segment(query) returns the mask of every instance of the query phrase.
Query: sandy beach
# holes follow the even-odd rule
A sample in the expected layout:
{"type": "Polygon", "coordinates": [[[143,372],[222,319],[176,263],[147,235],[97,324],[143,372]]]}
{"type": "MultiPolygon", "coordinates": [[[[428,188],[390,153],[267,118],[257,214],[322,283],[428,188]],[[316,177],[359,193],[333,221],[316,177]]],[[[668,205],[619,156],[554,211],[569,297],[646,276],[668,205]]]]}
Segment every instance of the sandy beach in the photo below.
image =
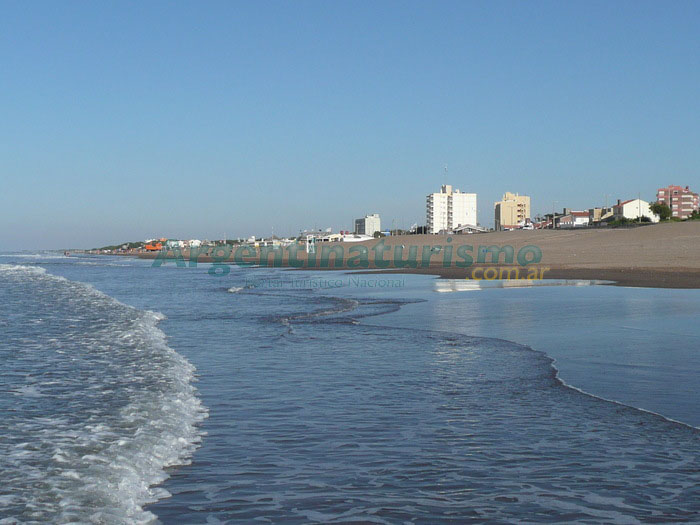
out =
{"type": "MultiPolygon", "coordinates": [[[[285,248],[280,259],[274,260],[274,253],[267,253],[269,264],[331,270],[364,269],[358,262],[358,253],[365,251],[368,270],[392,272],[433,274],[448,278],[471,278],[475,268],[512,268],[544,270],[542,277],[556,279],[594,279],[615,281],[616,285],[629,286],[677,288],[700,288],[700,220],[678,223],[668,223],[627,228],[606,228],[594,229],[517,231],[464,235],[419,235],[397,236],[359,243],[329,243],[324,265],[322,254],[324,244],[318,244],[316,256],[308,257],[303,248],[298,250],[295,259],[290,260],[289,251],[285,248]],[[513,262],[507,262],[502,254],[497,263],[489,252],[485,257],[485,261],[479,262],[479,249],[492,246],[501,248],[513,247],[513,262]],[[393,262],[394,251],[399,249],[403,259],[407,258],[412,246],[418,267],[405,267],[397,270],[393,262]],[[517,257],[523,250],[531,256],[534,250],[541,251],[541,259],[526,266],[519,265],[517,257]],[[461,254],[467,254],[474,260],[466,267],[458,267],[457,263],[466,264],[465,259],[457,257],[460,247],[466,245],[461,254]],[[379,249],[384,252],[384,265],[375,256],[379,249]],[[447,247],[452,247],[449,265],[445,261],[447,247]],[[344,257],[336,257],[342,251],[344,257]]],[[[260,254],[253,249],[245,250],[236,261],[237,247],[225,259],[218,257],[219,262],[237,263],[259,261],[260,254]]],[[[211,255],[199,254],[197,262],[213,262],[211,255]]],[[[141,254],[142,258],[155,258],[158,254],[141,254]]],[[[189,260],[189,253],[185,250],[182,254],[184,260],[189,260]]]]}

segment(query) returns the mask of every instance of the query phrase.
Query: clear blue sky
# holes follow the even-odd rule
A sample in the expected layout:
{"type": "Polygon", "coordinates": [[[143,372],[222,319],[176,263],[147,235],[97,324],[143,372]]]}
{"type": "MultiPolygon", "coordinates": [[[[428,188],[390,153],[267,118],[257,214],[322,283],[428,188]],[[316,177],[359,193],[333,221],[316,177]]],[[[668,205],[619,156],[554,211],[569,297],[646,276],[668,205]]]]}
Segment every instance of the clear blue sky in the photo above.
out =
{"type": "Polygon", "coordinates": [[[425,223],[425,195],[440,188],[447,164],[449,184],[479,194],[479,221],[492,226],[493,203],[505,190],[530,194],[535,214],[556,207],[586,208],[619,198],[652,198],[657,187],[673,183],[700,187],[700,1],[466,2],[345,2],[336,1],[256,2],[135,2],[3,1],[0,29],[0,249],[86,247],[155,236],[206,238],[295,233],[306,227],[350,228],[352,218],[377,211],[386,226],[425,223]]]}

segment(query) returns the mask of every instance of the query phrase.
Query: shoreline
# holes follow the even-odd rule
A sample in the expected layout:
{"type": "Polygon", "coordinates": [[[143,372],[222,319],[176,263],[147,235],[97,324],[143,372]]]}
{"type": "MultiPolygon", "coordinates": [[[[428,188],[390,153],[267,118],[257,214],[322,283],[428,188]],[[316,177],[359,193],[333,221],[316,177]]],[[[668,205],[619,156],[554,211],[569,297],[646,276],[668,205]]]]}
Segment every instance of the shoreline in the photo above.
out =
{"type": "Polygon", "coordinates": [[[534,278],[613,281],[615,286],[700,289],[700,220],[678,223],[667,223],[627,229],[613,228],[519,231],[456,235],[415,235],[393,236],[356,243],[318,243],[315,254],[307,254],[301,246],[259,248],[244,245],[215,247],[193,253],[190,261],[190,250],[126,254],[149,260],[159,259],[158,264],[175,264],[191,266],[198,262],[225,265],[257,265],[308,270],[427,274],[449,279],[463,279],[488,269],[492,280],[494,274],[511,270],[518,269],[522,277],[537,269],[534,278]],[[510,250],[510,257],[505,255],[504,248],[510,250]],[[495,247],[495,253],[488,252],[495,247]]]}
{"type": "MultiPolygon", "coordinates": [[[[552,267],[544,272],[544,279],[606,281],[611,281],[600,285],[627,287],[690,289],[700,289],[700,270],[692,269],[631,268],[558,268],[552,267]]],[[[433,275],[443,279],[471,280],[468,275],[470,269],[444,268],[420,268],[416,269],[406,269],[362,271],[352,272],[362,274],[418,274],[433,275]]],[[[510,268],[502,266],[489,266],[484,268],[510,268]]]]}
{"type": "MultiPolygon", "coordinates": [[[[654,288],[700,289],[700,269],[696,268],[613,267],[559,267],[541,264],[519,268],[523,274],[523,280],[529,270],[537,270],[542,279],[608,281],[605,285],[612,286],[654,288]]],[[[276,267],[294,271],[321,271],[360,275],[379,274],[415,274],[432,275],[442,279],[463,280],[483,280],[471,278],[472,272],[480,270],[494,269],[498,272],[512,270],[514,265],[475,265],[465,268],[432,266],[424,268],[350,268],[345,265],[337,268],[311,267],[296,268],[286,263],[278,266],[270,265],[264,267],[276,267]]],[[[215,262],[211,257],[199,256],[196,262],[206,264],[215,262]]],[[[234,261],[229,260],[219,263],[233,266],[239,266],[234,261]]],[[[174,264],[174,259],[169,258],[163,264],[174,264]]],[[[155,257],[139,257],[145,259],[155,259],[155,257]]],[[[260,266],[243,266],[253,268],[260,266]]],[[[185,256],[184,261],[190,260],[185,256]]]]}

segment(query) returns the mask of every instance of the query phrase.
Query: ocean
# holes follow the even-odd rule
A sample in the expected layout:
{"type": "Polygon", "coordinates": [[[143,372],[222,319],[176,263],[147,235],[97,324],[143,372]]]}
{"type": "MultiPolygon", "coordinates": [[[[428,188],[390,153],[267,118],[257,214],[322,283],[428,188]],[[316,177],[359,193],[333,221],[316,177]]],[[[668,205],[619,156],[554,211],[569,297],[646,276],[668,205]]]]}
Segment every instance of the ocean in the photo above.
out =
{"type": "Polygon", "coordinates": [[[233,267],[226,275],[210,275],[210,265],[179,269],[173,262],[154,269],[148,261],[118,257],[66,256],[45,252],[0,255],[0,413],[0,523],[378,523],[639,523],[700,522],[700,352],[700,290],[633,289],[582,283],[550,282],[519,288],[441,280],[421,275],[355,274],[233,267]]]}

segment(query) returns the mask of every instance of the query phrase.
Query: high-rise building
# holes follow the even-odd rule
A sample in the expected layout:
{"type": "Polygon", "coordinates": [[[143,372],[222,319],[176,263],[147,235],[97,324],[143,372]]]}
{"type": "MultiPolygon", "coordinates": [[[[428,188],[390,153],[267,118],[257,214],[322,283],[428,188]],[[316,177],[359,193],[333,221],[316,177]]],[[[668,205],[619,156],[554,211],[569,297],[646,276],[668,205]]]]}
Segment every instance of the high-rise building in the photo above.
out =
{"type": "Polygon", "coordinates": [[[672,217],[676,217],[682,219],[688,218],[692,213],[700,208],[700,199],[698,194],[691,191],[688,186],[684,187],[671,185],[667,187],[658,189],[657,194],[657,201],[665,203],[671,210],[672,217]]]}
{"type": "Polygon", "coordinates": [[[357,219],[355,221],[355,233],[373,236],[377,232],[381,231],[381,223],[379,214],[375,214],[367,215],[363,218],[357,219]]]}
{"type": "Polygon", "coordinates": [[[477,226],[477,194],[473,193],[463,193],[458,189],[453,190],[452,185],[443,185],[440,192],[430,194],[426,197],[427,205],[427,226],[428,232],[434,234],[443,231],[450,231],[461,226],[477,226]]]}
{"type": "Polygon", "coordinates": [[[501,201],[494,203],[495,213],[495,230],[511,229],[524,226],[527,219],[530,219],[530,197],[528,196],[506,192],[501,201]]]}

